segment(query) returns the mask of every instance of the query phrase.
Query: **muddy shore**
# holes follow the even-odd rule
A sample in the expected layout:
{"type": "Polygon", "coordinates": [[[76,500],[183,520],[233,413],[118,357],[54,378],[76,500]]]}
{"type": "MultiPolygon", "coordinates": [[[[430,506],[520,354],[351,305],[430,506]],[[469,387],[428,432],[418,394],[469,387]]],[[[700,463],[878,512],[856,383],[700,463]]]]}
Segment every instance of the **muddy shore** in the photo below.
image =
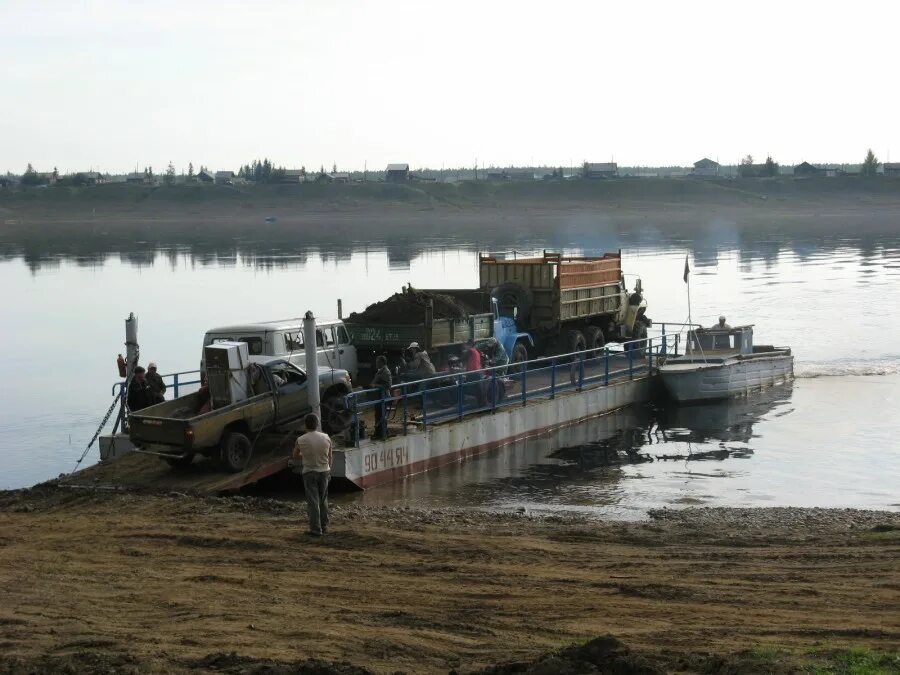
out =
{"type": "Polygon", "coordinates": [[[655,512],[644,523],[590,522],[576,518],[487,513],[465,509],[420,510],[349,505],[336,508],[329,534],[320,541],[304,538],[304,504],[251,497],[205,498],[171,494],[143,495],[64,489],[51,485],[0,494],[0,672],[14,672],[446,672],[616,672],[753,672],[763,664],[771,672],[788,672],[797,655],[866,652],[881,663],[900,664],[900,517],[899,513],[812,509],[694,509],[655,512]]]}

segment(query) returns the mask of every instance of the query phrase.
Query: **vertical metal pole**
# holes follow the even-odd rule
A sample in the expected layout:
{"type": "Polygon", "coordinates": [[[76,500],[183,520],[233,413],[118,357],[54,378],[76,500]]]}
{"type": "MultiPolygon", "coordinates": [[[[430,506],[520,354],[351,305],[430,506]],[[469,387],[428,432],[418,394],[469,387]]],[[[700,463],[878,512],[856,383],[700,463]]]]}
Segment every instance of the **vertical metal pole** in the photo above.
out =
{"type": "Polygon", "coordinates": [[[491,409],[493,413],[496,409],[497,389],[497,371],[495,368],[492,372],[491,391],[492,389],[491,402],[491,409]]]}
{"type": "Polygon", "coordinates": [[[609,352],[608,348],[604,348],[605,368],[605,383],[608,387],[610,380],[610,369],[609,356],[609,352]]]}
{"type": "Polygon", "coordinates": [[[675,355],[676,357],[680,354],[679,353],[680,333],[675,335],[675,355]]]}
{"type": "Polygon", "coordinates": [[[579,355],[579,373],[578,390],[581,391],[583,387],[584,377],[585,352],[581,352],[579,355]]]}
{"type": "Polygon", "coordinates": [[[652,372],[653,362],[653,338],[649,338],[649,342],[647,344],[647,350],[649,361],[649,365],[648,370],[652,372]]]}
{"type": "Polygon", "coordinates": [[[403,409],[403,432],[405,436],[407,434],[408,416],[408,394],[406,390],[406,384],[401,385],[401,394],[403,409]]]}
{"type": "Polygon", "coordinates": [[[667,344],[666,333],[666,325],[664,322],[662,325],[662,344],[660,353],[664,356],[666,355],[666,348],[667,344]]]}
{"type": "Polygon", "coordinates": [[[359,437],[359,424],[358,401],[357,395],[355,393],[351,393],[353,401],[353,432],[354,446],[358,449],[360,440],[359,437]]]}
{"type": "Polygon", "coordinates": [[[422,407],[422,411],[423,431],[427,428],[427,389],[422,389],[421,392],[422,407]]]}
{"type": "MultiPolygon", "coordinates": [[[[688,331],[687,336],[688,340],[687,347],[687,355],[690,356],[692,349],[690,337],[690,334],[692,326],[691,303],[690,290],[690,276],[689,273],[686,277],[687,288],[688,308],[688,331]]],[[[686,268],[687,266],[687,256],[686,258],[686,268]]]]}
{"type": "Polygon", "coordinates": [[[628,350],[629,358],[629,379],[633,379],[634,353],[634,348],[628,350]]]}
{"type": "Polygon", "coordinates": [[[174,373],[173,378],[173,395],[177,400],[179,393],[179,373],[174,373]]]}
{"type": "Polygon", "coordinates": [[[521,372],[521,385],[522,389],[521,394],[522,405],[525,406],[527,399],[527,367],[523,364],[521,372]]]}
{"type": "Polygon", "coordinates": [[[382,424],[383,427],[381,431],[386,441],[388,435],[387,422],[387,411],[385,394],[383,389],[379,388],[380,394],[380,402],[379,402],[382,424]]]}
{"type": "Polygon", "coordinates": [[[550,395],[551,399],[555,398],[556,372],[556,361],[555,357],[551,357],[551,393],[550,395]]]}
{"type": "Polygon", "coordinates": [[[460,374],[457,378],[457,385],[458,389],[457,394],[458,418],[460,421],[463,417],[464,401],[465,394],[463,389],[465,376],[460,374]]]}
{"type": "Polygon", "coordinates": [[[306,373],[307,377],[308,403],[313,413],[321,420],[321,407],[317,357],[316,323],[313,311],[307,311],[304,316],[303,323],[306,373]]]}
{"type": "Polygon", "coordinates": [[[132,311],[125,321],[126,343],[126,378],[124,383],[121,388],[120,419],[120,430],[125,431],[127,399],[127,389],[134,371],[138,364],[140,354],[138,340],[138,322],[132,311]]]}

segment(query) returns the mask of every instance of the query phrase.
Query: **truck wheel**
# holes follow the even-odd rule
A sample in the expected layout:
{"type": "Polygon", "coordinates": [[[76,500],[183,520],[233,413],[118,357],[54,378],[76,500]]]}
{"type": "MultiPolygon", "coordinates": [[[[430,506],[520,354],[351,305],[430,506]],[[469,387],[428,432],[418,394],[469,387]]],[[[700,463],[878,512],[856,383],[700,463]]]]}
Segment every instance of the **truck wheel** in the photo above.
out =
{"type": "Polygon", "coordinates": [[[579,330],[569,330],[567,334],[566,347],[566,353],[583,351],[587,349],[587,343],[584,334],[579,330]]]}
{"type": "Polygon", "coordinates": [[[252,445],[250,439],[242,433],[238,432],[230,432],[226,431],[223,436],[220,442],[220,460],[224,468],[228,471],[233,473],[238,472],[244,469],[249,461],[252,451],[252,445]]]}
{"type": "Polygon", "coordinates": [[[343,394],[339,392],[335,392],[330,394],[326,394],[325,398],[321,401],[321,422],[323,431],[329,435],[338,434],[346,430],[350,425],[352,421],[352,412],[346,408],[343,394]]]}
{"type": "Polygon", "coordinates": [[[172,467],[178,469],[182,469],[191,465],[194,459],[194,453],[188,453],[179,457],[168,457],[164,460],[172,467]]]}
{"type": "MultiPolygon", "coordinates": [[[[647,338],[648,333],[646,325],[642,323],[635,331],[635,339],[644,340],[647,338]]],[[[647,352],[647,343],[643,343],[636,346],[637,357],[646,358],[647,352]]]]}
{"type": "Polygon", "coordinates": [[[602,329],[597,326],[590,326],[586,329],[585,334],[586,344],[588,349],[595,350],[589,356],[597,356],[599,351],[605,346],[605,338],[602,329]]]}
{"type": "Polygon", "coordinates": [[[523,342],[517,342],[514,346],[507,370],[512,373],[518,373],[525,369],[526,365],[520,365],[527,361],[529,357],[527,345],[523,342]]]}

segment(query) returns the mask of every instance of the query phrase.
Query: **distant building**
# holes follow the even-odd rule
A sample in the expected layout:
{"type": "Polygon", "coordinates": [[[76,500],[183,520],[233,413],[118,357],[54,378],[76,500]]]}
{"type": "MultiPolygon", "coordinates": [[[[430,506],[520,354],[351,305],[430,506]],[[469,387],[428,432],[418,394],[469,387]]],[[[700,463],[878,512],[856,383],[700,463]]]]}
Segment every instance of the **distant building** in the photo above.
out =
{"type": "Polygon", "coordinates": [[[508,170],[507,175],[509,180],[518,181],[531,181],[535,180],[535,176],[533,171],[529,170],[508,170]]]}
{"type": "Polygon", "coordinates": [[[137,184],[142,184],[150,182],[149,176],[143,172],[133,172],[126,175],[126,183],[137,184]]]}
{"type": "Polygon", "coordinates": [[[235,176],[233,171],[227,170],[229,171],[217,171],[214,176],[214,180],[215,184],[228,185],[233,183],[235,176]]]}
{"type": "Polygon", "coordinates": [[[793,172],[795,176],[805,177],[820,176],[824,176],[826,172],[823,168],[813,165],[805,161],[793,167],[793,172]]]}
{"type": "Polygon", "coordinates": [[[280,181],[282,183],[297,184],[306,182],[306,172],[302,169],[286,169],[280,181]]]}
{"type": "Polygon", "coordinates": [[[883,164],[883,171],[885,176],[896,177],[900,177],[900,163],[896,162],[887,162],[883,164]]]}
{"type": "Polygon", "coordinates": [[[703,158],[693,164],[693,169],[689,175],[697,177],[714,177],[719,175],[721,167],[719,163],[707,158],[703,158]]]}
{"type": "Polygon", "coordinates": [[[81,181],[86,185],[97,185],[105,183],[106,181],[105,177],[99,172],[93,171],[89,171],[78,174],[81,178],[81,181]]]}
{"type": "Polygon", "coordinates": [[[334,172],[330,174],[332,182],[339,183],[350,183],[350,174],[347,172],[334,172]]]}
{"type": "Polygon", "coordinates": [[[0,176],[0,188],[10,188],[15,186],[19,184],[19,179],[13,176],[0,176]]]}
{"type": "Polygon", "coordinates": [[[585,162],[583,169],[583,178],[588,179],[598,179],[613,178],[618,175],[617,163],[589,163],[585,162]]]}
{"type": "Polygon", "coordinates": [[[509,176],[505,170],[499,170],[491,169],[486,171],[486,179],[489,181],[500,182],[509,180],[509,176]]]}
{"type": "Polygon", "coordinates": [[[215,182],[215,175],[211,172],[206,170],[202,170],[196,174],[196,178],[198,182],[210,184],[215,182]]]}
{"type": "Polygon", "coordinates": [[[409,165],[404,163],[403,164],[397,163],[399,164],[389,164],[386,169],[385,178],[385,182],[406,182],[410,180],[410,172],[409,165]]]}

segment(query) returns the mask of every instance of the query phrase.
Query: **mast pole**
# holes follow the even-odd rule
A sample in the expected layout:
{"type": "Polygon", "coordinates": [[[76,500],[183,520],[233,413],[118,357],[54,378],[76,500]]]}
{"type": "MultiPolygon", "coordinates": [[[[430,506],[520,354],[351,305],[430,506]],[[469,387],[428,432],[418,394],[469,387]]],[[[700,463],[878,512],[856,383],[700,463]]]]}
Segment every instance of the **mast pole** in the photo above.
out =
{"type": "Polygon", "coordinates": [[[692,318],[691,308],[690,287],[690,269],[688,261],[688,257],[687,253],[685,257],[684,276],[684,281],[687,285],[688,315],[687,347],[686,352],[689,357],[692,351],[691,344],[692,318]]]}

